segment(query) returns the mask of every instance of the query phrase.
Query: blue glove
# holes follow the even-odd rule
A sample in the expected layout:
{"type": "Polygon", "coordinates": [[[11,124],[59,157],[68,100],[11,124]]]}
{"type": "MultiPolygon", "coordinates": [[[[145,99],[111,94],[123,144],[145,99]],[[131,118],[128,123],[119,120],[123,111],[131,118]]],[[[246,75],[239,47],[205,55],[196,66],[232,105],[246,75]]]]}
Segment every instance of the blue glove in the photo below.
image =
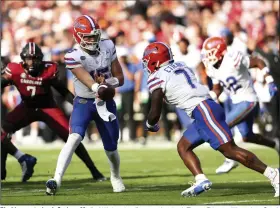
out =
{"type": "Polygon", "coordinates": [[[148,122],[147,120],[145,130],[148,131],[153,132],[157,132],[160,128],[158,124],[156,124],[153,126],[152,126],[148,124],[148,122]]]}
{"type": "Polygon", "coordinates": [[[272,82],[268,84],[269,86],[269,92],[272,97],[277,93],[277,86],[273,83],[275,82],[272,82]]]}

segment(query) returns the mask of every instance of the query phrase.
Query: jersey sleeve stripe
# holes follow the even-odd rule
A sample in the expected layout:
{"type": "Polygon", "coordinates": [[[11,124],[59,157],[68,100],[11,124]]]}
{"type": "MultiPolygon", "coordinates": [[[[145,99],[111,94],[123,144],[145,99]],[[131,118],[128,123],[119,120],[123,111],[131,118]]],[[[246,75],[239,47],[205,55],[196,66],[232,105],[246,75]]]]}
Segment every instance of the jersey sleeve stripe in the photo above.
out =
{"type": "Polygon", "coordinates": [[[83,66],[80,64],[76,64],[78,65],[66,65],[66,68],[71,69],[81,67],[83,66]]]}
{"type": "Polygon", "coordinates": [[[150,89],[158,85],[159,85],[165,81],[161,80],[160,81],[153,84],[149,86],[149,90],[150,89]]]}
{"type": "Polygon", "coordinates": [[[65,62],[67,66],[68,65],[76,65],[81,63],[78,62],[65,62]]]}
{"type": "Polygon", "coordinates": [[[147,84],[149,84],[159,78],[156,77],[154,78],[153,78],[149,80],[148,80],[147,84]]]}
{"type": "Polygon", "coordinates": [[[5,71],[7,71],[11,73],[11,70],[7,67],[6,66],[5,71]]]}
{"type": "Polygon", "coordinates": [[[236,55],[235,59],[234,57],[234,63],[240,55],[241,53],[239,51],[236,55]]]}
{"type": "Polygon", "coordinates": [[[238,59],[239,60],[235,61],[235,63],[234,67],[237,67],[240,61],[242,56],[241,57],[241,53],[238,57],[238,59]]]}
{"type": "Polygon", "coordinates": [[[5,69],[5,73],[9,75],[10,76],[12,76],[12,74],[6,70],[5,69]]]}
{"type": "Polygon", "coordinates": [[[75,59],[71,58],[63,58],[68,61],[68,60],[71,61],[75,61],[75,59]]]}

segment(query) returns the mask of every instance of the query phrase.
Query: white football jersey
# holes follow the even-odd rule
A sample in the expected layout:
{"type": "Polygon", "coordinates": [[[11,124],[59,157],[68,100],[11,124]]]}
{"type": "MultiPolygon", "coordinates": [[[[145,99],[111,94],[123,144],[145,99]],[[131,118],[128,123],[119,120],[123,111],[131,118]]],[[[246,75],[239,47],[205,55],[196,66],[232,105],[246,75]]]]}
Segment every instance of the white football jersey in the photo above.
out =
{"type": "Polygon", "coordinates": [[[199,83],[198,82],[193,71],[186,66],[184,62],[175,62],[168,65],[160,68],[160,69],[149,76],[148,81],[148,86],[150,93],[157,89],[161,88],[165,95],[165,99],[168,103],[172,104],[181,109],[182,109],[191,117],[192,112],[199,103],[205,100],[210,98],[209,91],[207,88],[199,83]]]}
{"type": "MultiPolygon", "coordinates": [[[[117,56],[115,47],[112,41],[108,39],[102,39],[99,43],[99,48],[100,52],[96,55],[91,55],[87,53],[78,46],[75,47],[65,55],[65,60],[66,68],[70,69],[70,70],[75,68],[82,67],[87,71],[88,71],[93,78],[95,73],[104,75],[105,79],[112,77],[111,68],[111,63],[115,60],[117,56]]],[[[95,98],[95,93],[89,88],[76,78],[74,74],[74,83],[75,95],[86,98],[95,98]]]]}
{"type": "Polygon", "coordinates": [[[218,69],[210,65],[207,67],[206,71],[209,77],[212,78],[213,84],[219,84],[223,87],[225,91],[230,97],[235,104],[244,101],[253,102],[257,101],[257,97],[253,85],[253,81],[249,73],[248,69],[250,64],[250,60],[248,56],[243,56],[241,52],[233,51],[227,51],[220,66],[218,69]]]}

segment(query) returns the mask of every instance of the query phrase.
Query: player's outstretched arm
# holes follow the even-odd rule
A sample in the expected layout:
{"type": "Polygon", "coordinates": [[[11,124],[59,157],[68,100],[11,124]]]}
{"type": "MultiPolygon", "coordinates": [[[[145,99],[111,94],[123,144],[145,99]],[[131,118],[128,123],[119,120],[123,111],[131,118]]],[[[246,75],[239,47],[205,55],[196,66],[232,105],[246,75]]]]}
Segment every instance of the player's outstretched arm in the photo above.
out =
{"type": "Polygon", "coordinates": [[[163,93],[161,88],[157,89],[152,92],[151,101],[151,108],[149,112],[147,121],[149,125],[153,126],[156,125],[160,118],[161,113],[162,109],[162,105],[164,98],[164,93],[163,93]]]}
{"type": "Polygon", "coordinates": [[[12,84],[12,82],[9,78],[7,74],[3,74],[1,77],[1,91],[7,86],[12,84]]]}
{"type": "Polygon", "coordinates": [[[116,59],[112,62],[111,67],[111,69],[113,77],[117,78],[119,82],[119,86],[122,86],[124,83],[124,77],[122,69],[120,64],[117,58],[114,58],[116,59]]]}
{"type": "Polygon", "coordinates": [[[74,95],[71,93],[59,79],[55,79],[52,81],[52,85],[64,98],[66,100],[70,103],[73,104],[74,95]]]}

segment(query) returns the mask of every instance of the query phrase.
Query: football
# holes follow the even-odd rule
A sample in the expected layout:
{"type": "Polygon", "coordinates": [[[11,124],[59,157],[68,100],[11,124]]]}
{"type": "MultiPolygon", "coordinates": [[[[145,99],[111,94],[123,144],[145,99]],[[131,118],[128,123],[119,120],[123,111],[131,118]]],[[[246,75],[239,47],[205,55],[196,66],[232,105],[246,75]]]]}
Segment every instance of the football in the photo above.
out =
{"type": "Polygon", "coordinates": [[[113,98],[115,95],[115,89],[106,84],[101,84],[98,89],[98,92],[99,98],[105,101],[113,99],[113,98]]]}

